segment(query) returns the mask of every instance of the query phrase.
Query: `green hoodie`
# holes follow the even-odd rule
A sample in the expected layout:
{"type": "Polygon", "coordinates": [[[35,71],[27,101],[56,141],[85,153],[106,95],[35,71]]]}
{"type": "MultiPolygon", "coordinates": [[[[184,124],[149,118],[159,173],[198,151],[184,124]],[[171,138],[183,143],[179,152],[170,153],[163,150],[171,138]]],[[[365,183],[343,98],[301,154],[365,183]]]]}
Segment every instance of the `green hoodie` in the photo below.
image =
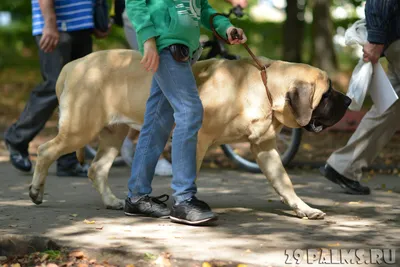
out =
{"type": "MultiPolygon", "coordinates": [[[[209,20],[211,15],[217,12],[209,5],[208,0],[126,0],[126,9],[128,17],[134,26],[137,33],[139,48],[142,54],[144,42],[153,37],[156,37],[158,52],[172,44],[183,44],[189,47],[191,53],[198,48],[200,35],[200,23],[206,28],[211,30],[209,20]]],[[[214,25],[218,33],[222,36],[226,37],[226,30],[232,25],[226,17],[218,16],[214,20],[214,25]]]]}

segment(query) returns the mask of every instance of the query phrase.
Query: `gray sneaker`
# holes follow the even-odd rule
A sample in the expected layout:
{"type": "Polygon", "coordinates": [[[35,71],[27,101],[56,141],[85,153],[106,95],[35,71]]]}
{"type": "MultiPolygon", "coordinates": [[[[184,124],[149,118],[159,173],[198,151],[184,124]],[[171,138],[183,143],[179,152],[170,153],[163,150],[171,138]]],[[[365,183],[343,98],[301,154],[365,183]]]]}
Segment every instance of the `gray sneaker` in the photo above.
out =
{"type": "Polygon", "coordinates": [[[146,195],[142,197],[135,201],[133,201],[129,198],[126,198],[124,211],[125,215],[130,216],[140,216],[160,218],[169,218],[170,210],[167,206],[165,202],[169,200],[169,196],[165,194],[157,197],[153,197],[146,195]]]}
{"type": "Polygon", "coordinates": [[[172,222],[181,223],[191,225],[210,225],[214,223],[214,222],[218,220],[218,216],[214,213],[212,211],[208,204],[200,200],[193,196],[193,197],[178,204],[173,205],[171,212],[170,218],[172,222]]]}

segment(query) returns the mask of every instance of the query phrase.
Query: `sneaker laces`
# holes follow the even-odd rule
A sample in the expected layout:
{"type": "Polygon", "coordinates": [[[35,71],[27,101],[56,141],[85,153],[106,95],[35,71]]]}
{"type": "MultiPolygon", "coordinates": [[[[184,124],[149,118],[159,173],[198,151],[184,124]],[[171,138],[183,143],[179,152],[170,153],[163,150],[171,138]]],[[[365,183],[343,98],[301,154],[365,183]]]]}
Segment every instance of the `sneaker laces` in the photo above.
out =
{"type": "Polygon", "coordinates": [[[166,203],[169,199],[169,195],[165,194],[155,197],[152,197],[148,196],[149,199],[153,202],[157,204],[164,205],[166,206],[165,201],[166,203]]]}
{"type": "Polygon", "coordinates": [[[200,200],[194,196],[193,197],[187,200],[186,201],[187,205],[192,208],[196,210],[201,211],[205,209],[210,210],[210,209],[209,205],[205,202],[201,200],[200,200]]]}

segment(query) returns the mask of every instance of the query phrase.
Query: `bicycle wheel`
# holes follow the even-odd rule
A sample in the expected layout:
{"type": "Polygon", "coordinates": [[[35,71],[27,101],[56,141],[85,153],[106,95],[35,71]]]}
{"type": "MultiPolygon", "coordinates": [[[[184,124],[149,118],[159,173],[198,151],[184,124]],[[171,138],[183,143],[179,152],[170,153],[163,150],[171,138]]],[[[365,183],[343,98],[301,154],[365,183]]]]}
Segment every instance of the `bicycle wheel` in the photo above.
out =
{"type": "MultiPolygon", "coordinates": [[[[297,128],[295,129],[284,127],[278,136],[277,141],[278,150],[280,154],[283,165],[286,166],[288,165],[296,154],[299,148],[301,142],[302,132],[301,128],[297,128]]],[[[240,168],[247,171],[256,173],[260,173],[261,171],[252,154],[250,150],[250,143],[240,143],[238,144],[226,145],[221,145],[222,150],[224,151],[225,155],[235,162],[240,168]]]]}

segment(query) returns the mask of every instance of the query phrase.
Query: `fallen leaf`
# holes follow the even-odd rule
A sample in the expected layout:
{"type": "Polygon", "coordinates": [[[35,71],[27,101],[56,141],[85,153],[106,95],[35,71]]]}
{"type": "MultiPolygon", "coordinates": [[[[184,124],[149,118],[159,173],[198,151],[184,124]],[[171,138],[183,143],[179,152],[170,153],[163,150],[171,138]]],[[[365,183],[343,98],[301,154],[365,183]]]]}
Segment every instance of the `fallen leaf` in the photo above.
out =
{"type": "Polygon", "coordinates": [[[209,166],[209,167],[213,169],[217,169],[218,167],[218,165],[216,163],[212,162],[211,162],[209,166]]]}
{"type": "Polygon", "coordinates": [[[237,267],[247,267],[247,265],[245,264],[238,264],[237,267]]]}
{"type": "Polygon", "coordinates": [[[202,265],[202,267],[212,267],[212,265],[211,264],[207,262],[203,262],[202,265]]]}
{"type": "Polygon", "coordinates": [[[386,184],[382,184],[381,187],[383,189],[387,188],[386,187],[386,184]]]}
{"type": "Polygon", "coordinates": [[[391,190],[386,191],[389,193],[393,193],[393,191],[391,190]]]}
{"type": "Polygon", "coordinates": [[[11,264],[11,267],[20,267],[22,266],[18,263],[14,263],[16,264],[11,264]]]}
{"type": "Polygon", "coordinates": [[[352,205],[357,205],[361,203],[361,201],[357,201],[359,202],[350,202],[347,204],[352,205]]]}
{"type": "Polygon", "coordinates": [[[70,257],[76,258],[78,259],[82,259],[84,257],[84,253],[81,251],[74,251],[70,253],[69,256],[70,257]]]}
{"type": "Polygon", "coordinates": [[[70,217],[77,217],[79,215],[77,214],[70,214],[70,217]]]}
{"type": "Polygon", "coordinates": [[[96,259],[91,259],[89,262],[89,264],[93,264],[92,265],[96,263],[97,262],[96,259]]]}
{"type": "Polygon", "coordinates": [[[149,253],[145,253],[144,255],[144,259],[147,260],[155,260],[157,257],[153,254],[149,253]]]}
{"type": "Polygon", "coordinates": [[[305,142],[302,146],[303,149],[307,151],[312,151],[313,149],[313,148],[310,144],[306,143],[305,142]]]}
{"type": "Polygon", "coordinates": [[[79,267],[88,267],[88,264],[82,263],[80,263],[76,266],[79,267]]]}
{"type": "Polygon", "coordinates": [[[244,252],[249,253],[253,252],[249,249],[248,249],[244,252]]]}
{"type": "Polygon", "coordinates": [[[47,267],[58,267],[58,265],[54,263],[50,263],[45,266],[47,267]]]}
{"type": "Polygon", "coordinates": [[[263,221],[263,218],[257,218],[257,221],[263,221]]]}
{"type": "Polygon", "coordinates": [[[63,267],[70,267],[74,265],[74,262],[70,261],[65,263],[64,263],[60,266],[63,267]]]}
{"type": "Polygon", "coordinates": [[[94,224],[97,222],[93,221],[90,221],[86,219],[84,221],[85,224],[94,224]]]}
{"type": "Polygon", "coordinates": [[[396,168],[393,170],[393,174],[398,174],[399,172],[400,171],[396,168]]]}
{"type": "Polygon", "coordinates": [[[170,267],[171,265],[170,259],[171,255],[168,253],[161,253],[155,262],[156,264],[161,266],[164,267],[170,267]]]}
{"type": "Polygon", "coordinates": [[[268,198],[268,202],[273,202],[273,200],[269,199],[268,198]]]}
{"type": "Polygon", "coordinates": [[[98,230],[102,230],[103,228],[103,226],[100,226],[95,228],[98,230]]]}
{"type": "Polygon", "coordinates": [[[132,264],[129,264],[124,267],[136,267],[132,264]]]}
{"type": "Polygon", "coordinates": [[[340,243],[337,243],[333,244],[328,244],[328,247],[339,247],[340,245],[340,243]]]}
{"type": "Polygon", "coordinates": [[[40,260],[41,262],[45,262],[50,256],[49,254],[44,254],[41,258],[40,260]]]}

